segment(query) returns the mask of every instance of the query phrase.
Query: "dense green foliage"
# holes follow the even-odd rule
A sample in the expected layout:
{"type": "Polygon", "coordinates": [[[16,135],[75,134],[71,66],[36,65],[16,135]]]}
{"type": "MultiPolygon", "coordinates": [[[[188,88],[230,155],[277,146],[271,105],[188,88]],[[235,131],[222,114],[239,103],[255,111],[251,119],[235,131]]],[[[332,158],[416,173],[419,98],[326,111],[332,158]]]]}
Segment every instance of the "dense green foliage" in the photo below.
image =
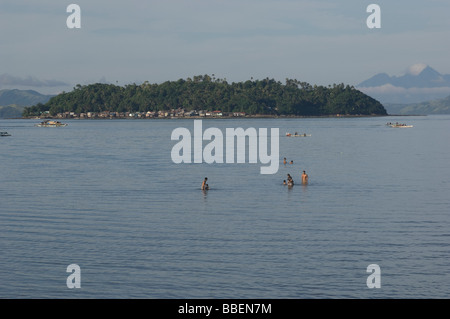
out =
{"type": "Polygon", "coordinates": [[[167,110],[181,108],[188,110],[219,110],[223,112],[244,112],[251,114],[317,116],[322,115],[386,115],[386,110],[379,102],[352,87],[341,84],[326,87],[322,86],[312,86],[305,82],[287,79],[285,84],[271,79],[248,81],[228,84],[226,80],[216,79],[206,75],[175,81],[168,81],[161,84],[150,84],[146,82],[140,85],[132,84],[123,87],[110,84],[94,84],[85,86],[77,85],[72,92],[60,94],[50,99],[47,103],[25,108],[23,116],[39,115],[42,111],[48,111],[53,115],[64,112],[72,112],[79,113],[108,111],[117,112],[138,112],[167,110]]]}

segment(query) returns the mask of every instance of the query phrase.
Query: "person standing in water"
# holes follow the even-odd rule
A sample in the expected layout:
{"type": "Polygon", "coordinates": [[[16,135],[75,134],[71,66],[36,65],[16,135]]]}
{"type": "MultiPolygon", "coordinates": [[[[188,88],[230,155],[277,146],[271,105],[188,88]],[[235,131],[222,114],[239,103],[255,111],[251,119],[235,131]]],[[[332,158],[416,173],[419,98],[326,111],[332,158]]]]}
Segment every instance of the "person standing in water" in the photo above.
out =
{"type": "Polygon", "coordinates": [[[207,183],[208,178],[206,176],[202,184],[201,188],[202,190],[206,190],[210,188],[209,187],[207,183]]]}
{"type": "Polygon", "coordinates": [[[307,183],[308,185],[308,176],[305,171],[305,169],[302,174],[302,184],[306,185],[307,183]]]}

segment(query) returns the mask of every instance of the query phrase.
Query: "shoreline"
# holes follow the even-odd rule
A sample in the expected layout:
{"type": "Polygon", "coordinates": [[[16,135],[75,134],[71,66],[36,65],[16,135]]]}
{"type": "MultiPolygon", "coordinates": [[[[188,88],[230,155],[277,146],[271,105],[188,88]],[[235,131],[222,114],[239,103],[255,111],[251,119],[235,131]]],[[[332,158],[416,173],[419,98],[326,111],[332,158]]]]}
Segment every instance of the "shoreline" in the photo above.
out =
{"type": "Polygon", "coordinates": [[[296,118],[300,119],[317,118],[360,118],[393,117],[403,117],[426,116],[428,114],[407,115],[395,114],[389,114],[385,115],[325,115],[309,116],[287,115],[257,115],[235,116],[178,116],[156,117],[93,117],[89,118],[71,117],[54,117],[50,116],[38,117],[28,117],[6,118],[2,119],[28,120],[164,120],[187,119],[205,119],[218,120],[241,119],[292,119],[296,118]]]}

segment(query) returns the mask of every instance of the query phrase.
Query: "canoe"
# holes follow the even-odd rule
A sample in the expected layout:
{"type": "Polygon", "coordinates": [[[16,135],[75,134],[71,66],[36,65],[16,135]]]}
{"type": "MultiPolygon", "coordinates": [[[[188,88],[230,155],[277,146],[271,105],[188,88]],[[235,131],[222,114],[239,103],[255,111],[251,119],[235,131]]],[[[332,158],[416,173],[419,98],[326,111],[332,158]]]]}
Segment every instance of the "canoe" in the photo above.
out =
{"type": "Polygon", "coordinates": [[[310,134],[296,134],[286,133],[286,136],[289,137],[309,137],[312,135],[310,134]]]}

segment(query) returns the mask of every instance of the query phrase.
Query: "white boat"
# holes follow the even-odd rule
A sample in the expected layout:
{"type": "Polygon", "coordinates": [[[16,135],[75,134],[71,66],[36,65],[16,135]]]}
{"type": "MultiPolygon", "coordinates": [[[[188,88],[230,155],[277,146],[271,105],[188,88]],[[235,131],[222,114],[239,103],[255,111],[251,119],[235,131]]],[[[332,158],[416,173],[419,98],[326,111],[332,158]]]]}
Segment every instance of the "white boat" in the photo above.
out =
{"type": "Polygon", "coordinates": [[[412,128],[413,126],[414,125],[409,125],[398,123],[387,123],[388,126],[395,128],[412,128]]]}
{"type": "Polygon", "coordinates": [[[10,136],[12,135],[7,132],[0,132],[0,135],[1,137],[6,136],[10,136]]]}
{"type": "Polygon", "coordinates": [[[40,127],[63,127],[68,125],[69,124],[62,123],[58,121],[48,120],[46,120],[40,123],[35,125],[35,126],[40,127]]]}
{"type": "Polygon", "coordinates": [[[286,133],[286,136],[289,137],[309,137],[312,135],[310,134],[305,134],[307,133],[299,134],[296,132],[294,134],[288,133],[286,133]]]}

